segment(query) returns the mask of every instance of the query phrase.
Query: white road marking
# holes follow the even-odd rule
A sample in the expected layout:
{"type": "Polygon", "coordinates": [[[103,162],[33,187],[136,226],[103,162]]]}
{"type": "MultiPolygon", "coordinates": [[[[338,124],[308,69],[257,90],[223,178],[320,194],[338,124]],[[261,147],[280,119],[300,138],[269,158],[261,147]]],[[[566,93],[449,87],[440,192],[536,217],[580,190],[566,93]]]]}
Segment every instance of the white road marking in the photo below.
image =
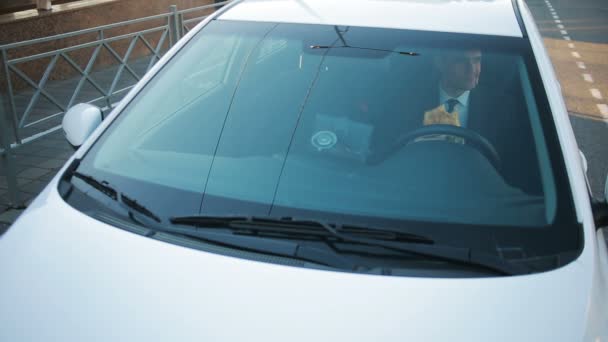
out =
{"type": "MultiPolygon", "coordinates": [[[[571,38],[566,30],[555,10],[549,1],[545,0],[545,2],[559,30],[562,35],[564,40],[571,41],[571,38]]],[[[605,122],[608,124],[608,105],[603,103],[601,104],[597,104],[597,107],[603,117],[605,122]]],[[[603,99],[601,92],[595,88],[590,88],[590,92],[594,98],[599,99],[603,99]]],[[[591,74],[586,73],[582,74],[584,80],[589,83],[593,83],[594,82],[591,74]]],[[[578,68],[582,69],[586,69],[586,65],[581,61],[576,61],[578,68]]],[[[580,54],[576,51],[572,51],[571,53],[574,58],[581,58],[580,54]]],[[[575,45],[572,43],[568,43],[568,48],[574,49],[575,45]]]]}
{"type": "Polygon", "coordinates": [[[597,106],[600,112],[604,117],[608,118],[608,105],[604,104],[597,104],[597,106]]]}
{"type": "Polygon", "coordinates": [[[590,91],[593,97],[597,99],[601,99],[603,98],[601,92],[597,89],[593,88],[591,89],[590,90],[590,91]]]}

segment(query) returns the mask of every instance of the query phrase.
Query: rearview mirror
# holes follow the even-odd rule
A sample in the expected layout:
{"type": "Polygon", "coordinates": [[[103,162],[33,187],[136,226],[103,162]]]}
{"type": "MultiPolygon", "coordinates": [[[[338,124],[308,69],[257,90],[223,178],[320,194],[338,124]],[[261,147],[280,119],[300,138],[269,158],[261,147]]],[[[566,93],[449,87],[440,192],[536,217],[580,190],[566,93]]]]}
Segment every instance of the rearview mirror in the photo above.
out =
{"type": "Polygon", "coordinates": [[[64,116],[62,122],[62,126],[66,138],[71,145],[75,148],[81,146],[94,130],[102,121],[102,113],[100,108],[90,104],[82,103],[74,106],[69,109],[64,116]]]}

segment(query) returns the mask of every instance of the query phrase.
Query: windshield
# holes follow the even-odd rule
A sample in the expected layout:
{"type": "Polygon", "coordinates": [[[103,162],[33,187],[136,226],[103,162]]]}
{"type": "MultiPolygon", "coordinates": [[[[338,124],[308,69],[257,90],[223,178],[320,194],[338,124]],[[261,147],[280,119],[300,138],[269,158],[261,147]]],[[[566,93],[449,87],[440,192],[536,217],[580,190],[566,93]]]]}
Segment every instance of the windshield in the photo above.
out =
{"type": "Polygon", "coordinates": [[[167,223],[170,217],[190,215],[300,217],[361,225],[400,227],[452,245],[476,246],[491,252],[513,251],[517,258],[550,255],[579,249],[578,234],[550,112],[526,39],[353,27],[217,21],[211,21],[161,70],[129,104],[82,160],[79,171],[119,187],[167,223]]]}

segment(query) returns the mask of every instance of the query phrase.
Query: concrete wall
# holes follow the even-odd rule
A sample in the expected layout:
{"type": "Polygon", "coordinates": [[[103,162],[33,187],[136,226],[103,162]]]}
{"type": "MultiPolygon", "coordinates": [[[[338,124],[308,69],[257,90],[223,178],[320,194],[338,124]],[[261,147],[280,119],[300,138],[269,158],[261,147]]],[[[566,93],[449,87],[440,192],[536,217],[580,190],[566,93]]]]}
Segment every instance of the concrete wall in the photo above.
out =
{"type": "MultiPolygon", "coordinates": [[[[51,11],[38,11],[34,10],[17,13],[13,15],[0,15],[0,44],[5,44],[70,32],[138,18],[169,12],[169,5],[176,5],[180,10],[214,3],[214,0],[84,0],[61,5],[54,5],[51,11]]],[[[97,34],[85,35],[8,51],[9,59],[31,55],[96,40],[97,34]]],[[[44,60],[28,62],[19,65],[19,69],[36,82],[40,79],[50,58],[44,60]]],[[[166,24],[164,19],[142,24],[136,24],[107,31],[106,38],[166,24]]],[[[63,79],[74,76],[77,72],[66,62],[61,60],[56,67],[51,76],[51,80],[63,79]]],[[[69,54],[83,69],[91,55],[93,48],[69,54]]],[[[96,68],[117,63],[108,51],[103,51],[96,63],[96,68]]],[[[127,49],[130,39],[110,44],[122,57],[127,49]]],[[[150,53],[140,41],[131,58],[150,53]]],[[[28,88],[24,82],[20,81],[13,76],[14,86],[18,89],[28,88]]],[[[161,34],[146,36],[154,46],[161,34]]],[[[195,16],[200,16],[213,12],[209,10],[196,12],[195,16]]],[[[6,90],[6,80],[0,80],[0,90],[6,90]]]]}

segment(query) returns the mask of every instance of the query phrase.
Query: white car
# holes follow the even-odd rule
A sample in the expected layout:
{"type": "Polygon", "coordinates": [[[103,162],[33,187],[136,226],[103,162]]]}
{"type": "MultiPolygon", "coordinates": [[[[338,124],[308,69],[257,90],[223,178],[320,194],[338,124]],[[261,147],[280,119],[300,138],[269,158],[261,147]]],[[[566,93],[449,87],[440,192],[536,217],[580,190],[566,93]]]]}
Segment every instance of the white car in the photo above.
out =
{"type": "Polygon", "coordinates": [[[73,107],[63,119],[67,139],[79,150],[0,240],[0,341],[565,341],[608,341],[608,255],[605,238],[607,203],[591,199],[584,170],[555,74],[532,18],[523,1],[347,0],[255,0],[232,2],[202,22],[172,49],[103,122],[99,109],[86,104],[73,107]]]}

